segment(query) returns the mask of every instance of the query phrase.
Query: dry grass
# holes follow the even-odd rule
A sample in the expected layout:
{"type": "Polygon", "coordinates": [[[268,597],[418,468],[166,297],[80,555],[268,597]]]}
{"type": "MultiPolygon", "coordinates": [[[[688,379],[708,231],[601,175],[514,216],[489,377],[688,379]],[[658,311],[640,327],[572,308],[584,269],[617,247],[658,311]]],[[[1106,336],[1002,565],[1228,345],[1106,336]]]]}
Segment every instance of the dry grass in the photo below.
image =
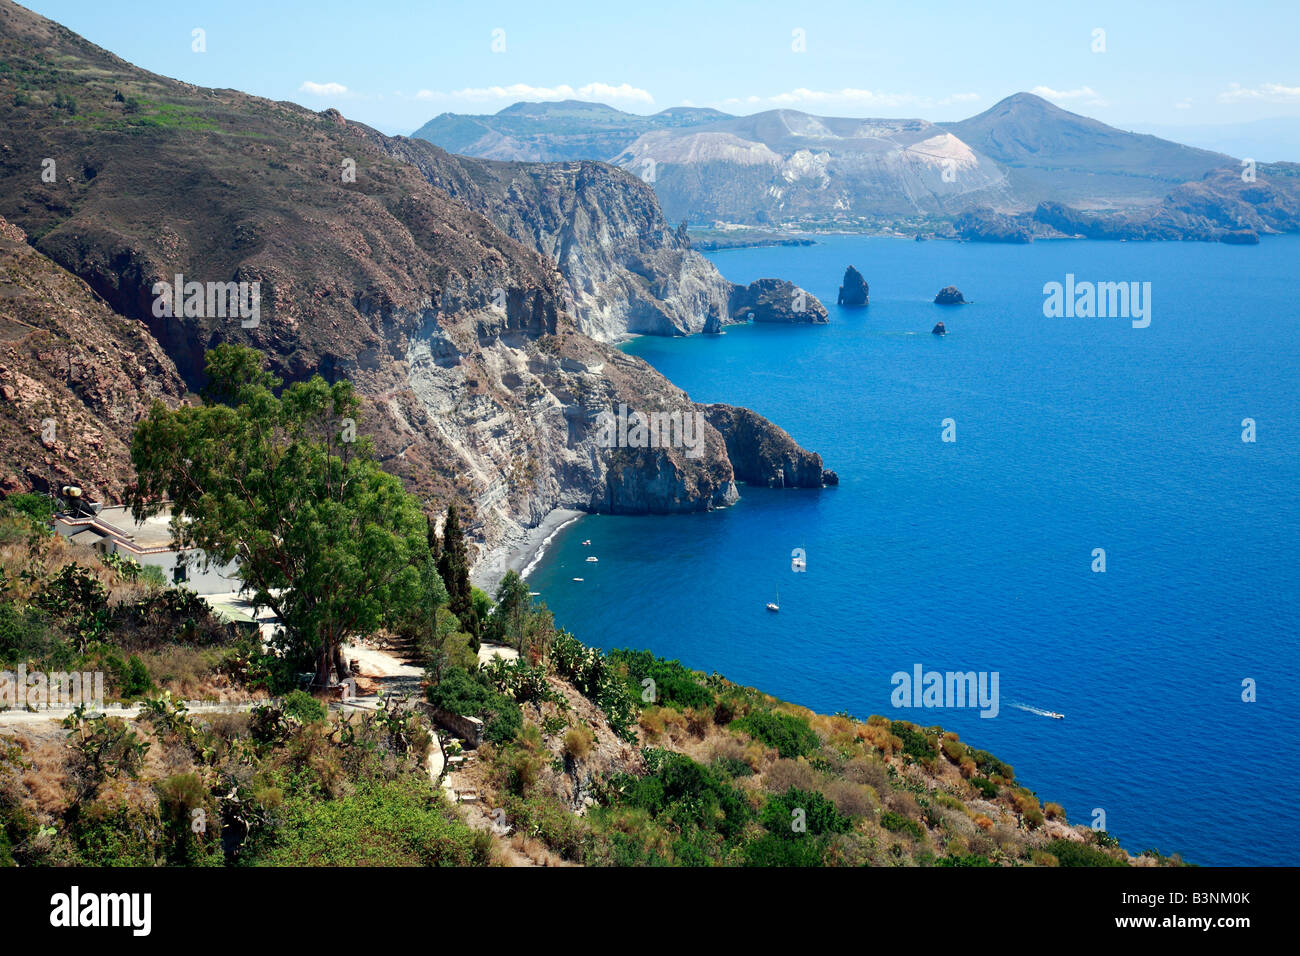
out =
{"type": "Polygon", "coordinates": [[[565,754],[575,760],[581,760],[585,758],[591,753],[594,743],[594,736],[586,726],[576,726],[566,731],[563,747],[565,754]]]}
{"type": "Polygon", "coordinates": [[[766,789],[773,793],[784,793],[792,788],[809,791],[816,787],[816,775],[805,759],[800,758],[796,760],[786,759],[778,759],[766,771],[763,776],[766,789]]]}

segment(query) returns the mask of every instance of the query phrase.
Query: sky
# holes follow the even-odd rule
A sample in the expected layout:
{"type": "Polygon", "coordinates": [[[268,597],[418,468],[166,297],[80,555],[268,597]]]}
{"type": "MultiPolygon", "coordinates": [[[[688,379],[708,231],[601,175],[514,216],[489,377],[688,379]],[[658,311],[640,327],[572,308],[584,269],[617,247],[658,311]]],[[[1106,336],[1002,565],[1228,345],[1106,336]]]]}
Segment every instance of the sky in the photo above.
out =
{"type": "Polygon", "coordinates": [[[825,115],[959,119],[982,111],[1013,92],[1034,91],[1063,107],[1123,128],[1157,132],[1254,123],[1260,131],[1279,118],[1300,123],[1300,1],[1252,2],[925,3],[625,0],[599,3],[441,2],[334,0],[29,0],[24,4],[140,67],[201,86],[228,87],[321,110],[331,106],[386,133],[409,133],[440,112],[492,113],[518,100],[585,98],[643,114],[678,105],[708,106],[739,114],[784,107],[825,115]],[[195,30],[202,30],[203,52],[196,51],[195,30]]]}

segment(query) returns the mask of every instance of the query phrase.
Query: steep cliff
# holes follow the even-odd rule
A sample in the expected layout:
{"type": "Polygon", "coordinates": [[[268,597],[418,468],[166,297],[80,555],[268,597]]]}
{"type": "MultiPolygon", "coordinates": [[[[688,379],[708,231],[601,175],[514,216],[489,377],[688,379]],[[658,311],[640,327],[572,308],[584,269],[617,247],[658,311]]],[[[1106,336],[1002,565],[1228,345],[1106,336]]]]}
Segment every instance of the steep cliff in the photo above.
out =
{"type": "MultiPolygon", "coordinates": [[[[633,334],[679,335],[696,333],[732,320],[729,304],[739,287],[723,278],[709,261],[691,248],[684,230],[669,228],[651,187],[635,176],[598,162],[532,163],[498,162],[449,154],[422,139],[384,139],[384,149],[421,169],[431,183],[487,217],[505,233],[555,262],[564,278],[570,302],[581,330],[595,339],[614,342],[633,334]]],[[[813,312],[822,305],[812,296],[813,312]]]]}
{"type": "Polygon", "coordinates": [[[747,483],[779,488],[815,488],[838,484],[838,475],[824,468],[820,455],[803,450],[786,432],[750,410],[722,404],[700,406],[708,421],[723,436],[737,479],[747,483]]]}
{"type": "MultiPolygon", "coordinates": [[[[191,389],[201,383],[203,351],[223,340],[263,349],[275,373],[291,381],[314,374],[353,380],[366,405],[360,428],[372,433],[386,468],[403,477],[413,489],[438,500],[460,499],[477,515],[473,528],[489,545],[561,506],[627,511],[670,512],[708,508],[735,500],[733,473],[722,437],[707,426],[701,455],[688,457],[681,448],[606,449],[597,445],[592,424],[599,411],[620,404],[639,410],[692,410],[689,399],[649,366],[583,334],[574,318],[565,279],[549,259],[433,184],[427,167],[403,161],[409,149],[330,110],[321,114],[231,91],[197,88],[139,70],[49,21],[0,0],[0,201],[0,214],[26,229],[38,251],[87,283],[116,313],[146,328],[191,389]],[[179,274],[187,284],[257,283],[259,314],[250,320],[197,304],[168,314],[155,290],[179,274]]],[[[557,217],[581,207],[583,227],[617,245],[629,224],[594,225],[612,170],[585,178],[578,167],[536,167],[519,189],[552,195],[557,217]]],[[[647,205],[627,212],[650,230],[648,243],[684,264],[662,296],[701,304],[730,286],[657,232],[653,195],[632,189],[647,205]]],[[[585,294],[617,314],[642,315],[638,298],[592,282],[585,294]]],[[[705,317],[682,314],[662,317],[687,329],[705,317]]]]}
{"type": "Polygon", "coordinates": [[[92,499],[121,499],[130,472],[129,443],[133,426],[157,398],[174,405],[185,395],[185,386],[171,361],[140,322],[116,315],[85,283],[27,245],[22,230],[0,218],[0,490],[11,492],[79,482],[92,499]]]}

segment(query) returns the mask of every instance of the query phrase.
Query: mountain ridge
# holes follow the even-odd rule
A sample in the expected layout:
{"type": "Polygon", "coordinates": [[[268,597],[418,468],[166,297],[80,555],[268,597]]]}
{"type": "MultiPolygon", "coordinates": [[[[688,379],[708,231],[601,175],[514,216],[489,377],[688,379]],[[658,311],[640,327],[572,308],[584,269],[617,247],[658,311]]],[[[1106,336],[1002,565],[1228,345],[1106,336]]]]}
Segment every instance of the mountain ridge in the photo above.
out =
{"type": "MultiPolygon", "coordinates": [[[[809,231],[875,229],[951,236],[959,217],[984,214],[1027,216],[1043,202],[1062,203],[1082,213],[1115,214],[1110,231],[1134,239],[1151,232],[1145,226],[1124,234],[1133,210],[1170,202],[1170,194],[1240,165],[1234,157],[1141,133],[1125,131],[1062,108],[1032,93],[1019,92],[964,120],[934,123],[925,120],[825,117],[786,108],[739,116],[699,116],[689,125],[668,127],[609,108],[620,134],[613,140],[583,142],[571,115],[543,104],[513,104],[494,116],[470,117],[489,138],[503,113],[531,114],[538,123],[527,135],[527,150],[540,154],[548,150],[545,122],[560,122],[566,151],[619,166],[651,183],[669,220],[686,219],[695,229],[715,223],[809,231]],[[628,142],[617,154],[608,152],[620,139],[628,142]]],[[[1202,238],[1234,232],[1235,223],[1225,207],[1179,230],[1173,213],[1163,214],[1162,238],[1202,238]]],[[[520,142],[447,142],[446,146],[508,159],[520,142]]],[[[440,123],[425,124],[415,135],[435,142],[455,114],[442,114],[440,123]]],[[[1300,219],[1288,219],[1270,231],[1300,230],[1300,219]]],[[[1223,205],[1233,206],[1245,194],[1240,190],[1223,205]]]]}

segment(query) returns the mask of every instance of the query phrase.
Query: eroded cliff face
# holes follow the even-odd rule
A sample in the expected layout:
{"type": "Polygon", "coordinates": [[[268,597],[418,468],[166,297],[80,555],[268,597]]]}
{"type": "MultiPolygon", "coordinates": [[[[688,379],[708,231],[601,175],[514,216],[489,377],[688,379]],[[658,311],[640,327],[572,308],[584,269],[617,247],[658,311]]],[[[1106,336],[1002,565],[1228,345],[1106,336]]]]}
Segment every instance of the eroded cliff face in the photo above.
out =
{"type": "Polygon", "coordinates": [[[394,433],[412,435],[411,444],[423,449],[432,445],[464,465],[457,482],[478,519],[476,525],[486,546],[517,537],[520,530],[535,526],[555,507],[607,513],[677,513],[730,505],[738,496],[724,440],[712,427],[706,427],[698,458],[685,447],[641,448],[603,446],[597,416],[620,408],[690,414],[696,409],[687,396],[643,362],[574,332],[532,334],[493,326],[492,317],[465,313],[428,322],[409,342],[400,368],[412,402],[387,405],[394,433]]]}
{"type": "MultiPolygon", "coordinates": [[[[0,213],[25,228],[46,260],[84,281],[86,298],[141,338],[130,357],[118,348],[123,373],[172,398],[201,384],[203,352],[222,341],[261,349],[274,373],[290,381],[315,374],[352,380],[365,405],[359,429],[373,437],[383,464],[437,508],[454,499],[472,507],[472,532],[490,546],[561,506],[626,513],[692,511],[728,504],[736,498],[735,477],[722,434],[706,423],[698,455],[680,447],[602,447],[593,424],[603,409],[693,413],[689,398],[645,363],[583,333],[575,314],[580,300],[597,332],[630,321],[635,328],[690,331],[702,326],[712,294],[724,305],[729,284],[663,226],[649,191],[620,173],[588,163],[532,168],[502,200],[501,225],[514,228],[520,240],[432,183],[428,166],[406,162],[406,147],[331,111],[320,114],[231,91],[202,89],[148,74],[6,0],[0,0],[0,58],[32,84],[31,96],[0,98],[0,213]],[[253,323],[200,308],[169,315],[159,309],[156,282],[259,283],[261,312],[253,323]],[[51,112],[55,97],[72,92],[90,120],[71,123],[51,112]],[[56,159],[58,174],[49,182],[38,175],[47,156],[56,159]],[[537,251],[554,233],[557,261],[537,251]],[[582,270],[565,253],[584,249],[582,270]],[[629,280],[632,263],[645,274],[629,280]],[[569,279],[555,264],[570,262],[569,279]]],[[[149,391],[142,395],[87,404],[88,414],[123,440],[149,391]]],[[[86,331],[68,294],[51,299],[74,335],[86,331]]],[[[14,354],[20,371],[46,359],[31,351],[14,354]]],[[[79,474],[84,458],[67,458],[67,474],[79,474]]]]}
{"type": "Polygon", "coordinates": [[[156,399],[175,406],[187,391],[175,367],[142,323],[117,315],[80,280],[28,245],[23,231],[0,217],[0,489],[7,493],[35,489],[43,492],[68,483],[81,484],[91,500],[120,499],[131,474],[129,446],[132,428],[156,399]]]}
{"type": "Polygon", "coordinates": [[[531,163],[498,162],[452,155],[423,140],[396,138],[383,143],[392,154],[416,165],[433,185],[484,215],[506,234],[556,263],[564,279],[568,299],[581,331],[599,341],[616,342],[635,334],[680,335],[698,333],[711,323],[729,322],[728,303],[735,289],[706,258],[691,249],[685,234],[667,225],[650,186],[630,174],[599,162],[531,163]]]}

